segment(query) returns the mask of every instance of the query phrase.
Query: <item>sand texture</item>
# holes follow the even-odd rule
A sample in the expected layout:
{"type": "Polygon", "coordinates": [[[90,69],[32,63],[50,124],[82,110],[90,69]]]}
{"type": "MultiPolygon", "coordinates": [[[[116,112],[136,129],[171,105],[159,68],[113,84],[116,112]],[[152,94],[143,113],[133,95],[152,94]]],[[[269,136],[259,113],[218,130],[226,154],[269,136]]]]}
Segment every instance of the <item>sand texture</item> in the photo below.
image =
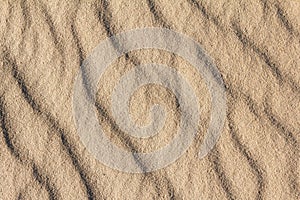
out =
{"type": "Polygon", "coordinates": [[[300,198],[300,1],[294,0],[223,0],[213,1],[191,0],[137,0],[61,1],[1,0],[0,5],[0,170],[0,200],[23,199],[91,199],[219,199],[296,200],[300,198]],[[99,82],[95,106],[99,123],[112,143],[130,153],[154,151],[168,144],[176,134],[181,114],[177,99],[171,91],[159,85],[151,84],[139,88],[131,97],[129,109],[132,118],[139,126],[151,122],[149,107],[154,104],[162,104],[168,113],[164,126],[157,135],[146,139],[135,138],[120,129],[112,114],[110,97],[115,86],[123,75],[138,65],[156,63],[172,66],[189,82],[194,91],[201,108],[201,113],[197,134],[191,146],[178,160],[164,168],[146,173],[127,173],[108,167],[95,158],[81,141],[74,121],[73,104],[73,90],[75,79],[83,62],[100,42],[116,34],[129,30],[146,27],[161,27],[184,34],[200,44],[220,72],[226,91],[227,105],[226,118],[220,137],[212,151],[203,159],[198,159],[198,152],[208,128],[211,110],[211,97],[203,78],[184,58],[166,51],[157,49],[142,49],[129,52],[114,61],[107,69],[99,82]]]}

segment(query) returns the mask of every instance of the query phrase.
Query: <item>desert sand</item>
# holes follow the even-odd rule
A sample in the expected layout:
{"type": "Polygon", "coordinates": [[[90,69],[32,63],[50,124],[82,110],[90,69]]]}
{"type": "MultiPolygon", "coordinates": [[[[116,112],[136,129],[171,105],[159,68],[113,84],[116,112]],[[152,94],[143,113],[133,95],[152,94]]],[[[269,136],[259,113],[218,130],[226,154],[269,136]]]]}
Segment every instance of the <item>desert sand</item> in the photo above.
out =
{"type": "Polygon", "coordinates": [[[165,0],[60,1],[56,0],[50,1],[14,0],[1,2],[0,32],[1,36],[0,89],[0,200],[21,199],[287,199],[300,199],[300,193],[300,153],[300,1],[292,0],[281,1],[265,0],[210,1],[190,0],[169,1],[165,0]],[[149,108],[155,103],[164,105],[168,114],[163,128],[156,136],[146,139],[134,138],[118,128],[110,109],[111,104],[110,97],[113,89],[123,75],[138,65],[149,63],[158,63],[168,65],[174,68],[189,82],[195,93],[202,109],[197,134],[192,144],[180,158],[166,167],[151,172],[139,173],[127,173],[108,167],[95,158],[81,141],[75,124],[72,104],[75,79],[85,59],[90,55],[100,42],[116,34],[126,31],[146,27],[159,27],[169,29],[188,36],[201,45],[221,74],[226,91],[227,105],[226,118],[220,137],[213,149],[205,158],[199,159],[197,155],[208,127],[211,110],[211,97],[202,76],[184,58],[159,49],[136,50],[123,55],[109,66],[99,81],[96,102],[98,120],[110,141],[119,147],[129,152],[151,152],[168,144],[176,134],[181,113],[173,93],[163,87],[153,84],[142,87],[133,94],[129,108],[132,117],[137,124],[143,125],[150,121],[149,108]]]}

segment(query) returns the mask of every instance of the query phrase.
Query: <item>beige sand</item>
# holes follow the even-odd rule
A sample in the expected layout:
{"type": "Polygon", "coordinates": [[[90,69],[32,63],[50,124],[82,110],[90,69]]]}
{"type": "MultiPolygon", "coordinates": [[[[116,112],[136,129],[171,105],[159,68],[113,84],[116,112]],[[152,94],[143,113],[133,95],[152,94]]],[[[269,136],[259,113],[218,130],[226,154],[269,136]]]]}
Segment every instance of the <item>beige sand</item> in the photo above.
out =
{"type": "Polygon", "coordinates": [[[159,0],[65,1],[31,1],[1,1],[0,32],[1,36],[0,91],[0,158],[0,200],[17,199],[300,199],[299,163],[300,121],[300,1],[281,1],[262,0],[218,1],[181,0],[177,1],[159,0]],[[154,50],[141,50],[130,53],[113,62],[100,82],[97,95],[98,103],[102,108],[98,113],[99,121],[112,142],[124,149],[145,152],[152,151],[167,144],[175,134],[180,114],[177,109],[174,95],[164,88],[152,85],[142,88],[133,95],[130,108],[132,116],[140,124],[147,123],[150,117],[146,114],[151,103],[165,104],[169,114],[164,129],[156,136],[147,140],[133,138],[120,131],[113,128],[114,120],[111,115],[109,98],[112,89],[122,75],[137,64],[155,62],[173,66],[190,82],[196,93],[203,110],[197,138],[185,154],[174,163],[163,169],[149,173],[139,174],[124,173],[107,167],[94,158],[79,139],[73,119],[72,104],[73,84],[82,62],[102,40],[114,34],[140,27],[164,27],[187,35],[200,43],[213,60],[221,73],[225,82],[228,102],[228,110],[224,129],[216,146],[208,156],[201,160],[196,157],[208,125],[210,110],[210,97],[202,78],[185,60],[164,51],[154,50]]]}

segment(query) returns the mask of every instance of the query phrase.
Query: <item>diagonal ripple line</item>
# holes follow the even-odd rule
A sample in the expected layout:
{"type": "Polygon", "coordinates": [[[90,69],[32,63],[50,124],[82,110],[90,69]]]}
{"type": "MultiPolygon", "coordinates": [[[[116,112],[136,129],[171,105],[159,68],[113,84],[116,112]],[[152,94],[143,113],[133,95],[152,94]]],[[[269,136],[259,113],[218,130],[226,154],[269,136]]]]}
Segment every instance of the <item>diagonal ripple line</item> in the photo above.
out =
{"type": "Polygon", "coordinates": [[[101,127],[98,122],[96,113],[95,102],[95,96],[97,89],[98,82],[108,66],[112,64],[114,60],[127,53],[134,50],[149,49],[158,49],[167,51],[175,54],[183,58],[198,70],[199,74],[203,77],[211,95],[211,119],[208,130],[203,143],[199,151],[199,159],[205,157],[212,149],[216,143],[222,131],[226,116],[226,93],[222,77],[220,73],[209,57],[197,42],[184,35],[165,28],[142,28],[121,33],[110,37],[103,41],[94,49],[92,53],[83,63],[77,76],[74,84],[73,103],[73,110],[76,127],[81,140],[89,152],[105,165],[117,170],[130,173],[140,173],[149,172],[166,167],[177,160],[189,147],[198,131],[198,127],[200,111],[199,104],[193,91],[185,80],[180,76],[178,72],[170,67],[156,64],[138,65],[135,70],[128,73],[132,75],[123,76],[120,83],[115,87],[112,96],[112,113],[118,125],[121,129],[135,137],[149,138],[162,127],[162,121],[164,121],[164,112],[159,105],[154,105],[152,111],[153,123],[145,127],[137,127],[129,119],[128,104],[130,96],[139,87],[145,84],[152,83],[159,84],[172,90],[178,99],[182,113],[178,134],[175,137],[168,145],[150,153],[135,153],[136,157],[145,165],[142,169],[130,153],[112,144],[104,134],[101,127]],[[137,73],[139,75],[137,79],[131,79],[137,73]]]}

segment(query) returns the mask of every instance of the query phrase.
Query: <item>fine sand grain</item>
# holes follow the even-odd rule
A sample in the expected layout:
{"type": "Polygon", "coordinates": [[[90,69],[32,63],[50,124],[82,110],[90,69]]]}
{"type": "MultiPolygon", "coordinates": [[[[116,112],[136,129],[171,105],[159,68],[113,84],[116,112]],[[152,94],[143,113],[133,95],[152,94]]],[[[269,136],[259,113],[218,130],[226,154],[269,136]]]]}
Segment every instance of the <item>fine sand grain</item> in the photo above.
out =
{"type": "Polygon", "coordinates": [[[295,200],[300,199],[300,62],[300,1],[284,0],[280,1],[266,0],[227,0],[211,1],[189,0],[138,0],[60,1],[2,0],[0,4],[0,151],[0,200],[23,199],[228,199],[278,199],[295,200]],[[176,134],[181,113],[174,94],[167,89],[155,84],[146,85],[135,92],[130,101],[130,114],[136,123],[142,125],[150,122],[149,107],[155,103],[164,105],[168,114],[164,128],[155,136],[148,139],[135,138],[120,130],[113,117],[110,108],[110,100],[111,92],[122,76],[139,64],[158,63],[172,66],[188,81],[194,90],[202,110],[198,133],[191,146],[178,160],[165,168],[147,173],[131,174],[112,169],[99,162],[87,149],[81,141],[74,122],[72,103],[74,82],[83,62],[100,42],[111,36],[124,31],[145,27],[160,27],[170,29],[188,36],[199,43],[213,61],[222,76],[226,90],[227,104],[226,120],[218,142],[211,152],[203,159],[199,159],[197,155],[208,127],[211,110],[211,98],[203,78],[185,59],[166,51],[154,49],[132,51],[116,60],[106,70],[99,83],[96,104],[98,119],[107,137],[117,146],[130,152],[151,152],[168,144],[176,134]]]}

